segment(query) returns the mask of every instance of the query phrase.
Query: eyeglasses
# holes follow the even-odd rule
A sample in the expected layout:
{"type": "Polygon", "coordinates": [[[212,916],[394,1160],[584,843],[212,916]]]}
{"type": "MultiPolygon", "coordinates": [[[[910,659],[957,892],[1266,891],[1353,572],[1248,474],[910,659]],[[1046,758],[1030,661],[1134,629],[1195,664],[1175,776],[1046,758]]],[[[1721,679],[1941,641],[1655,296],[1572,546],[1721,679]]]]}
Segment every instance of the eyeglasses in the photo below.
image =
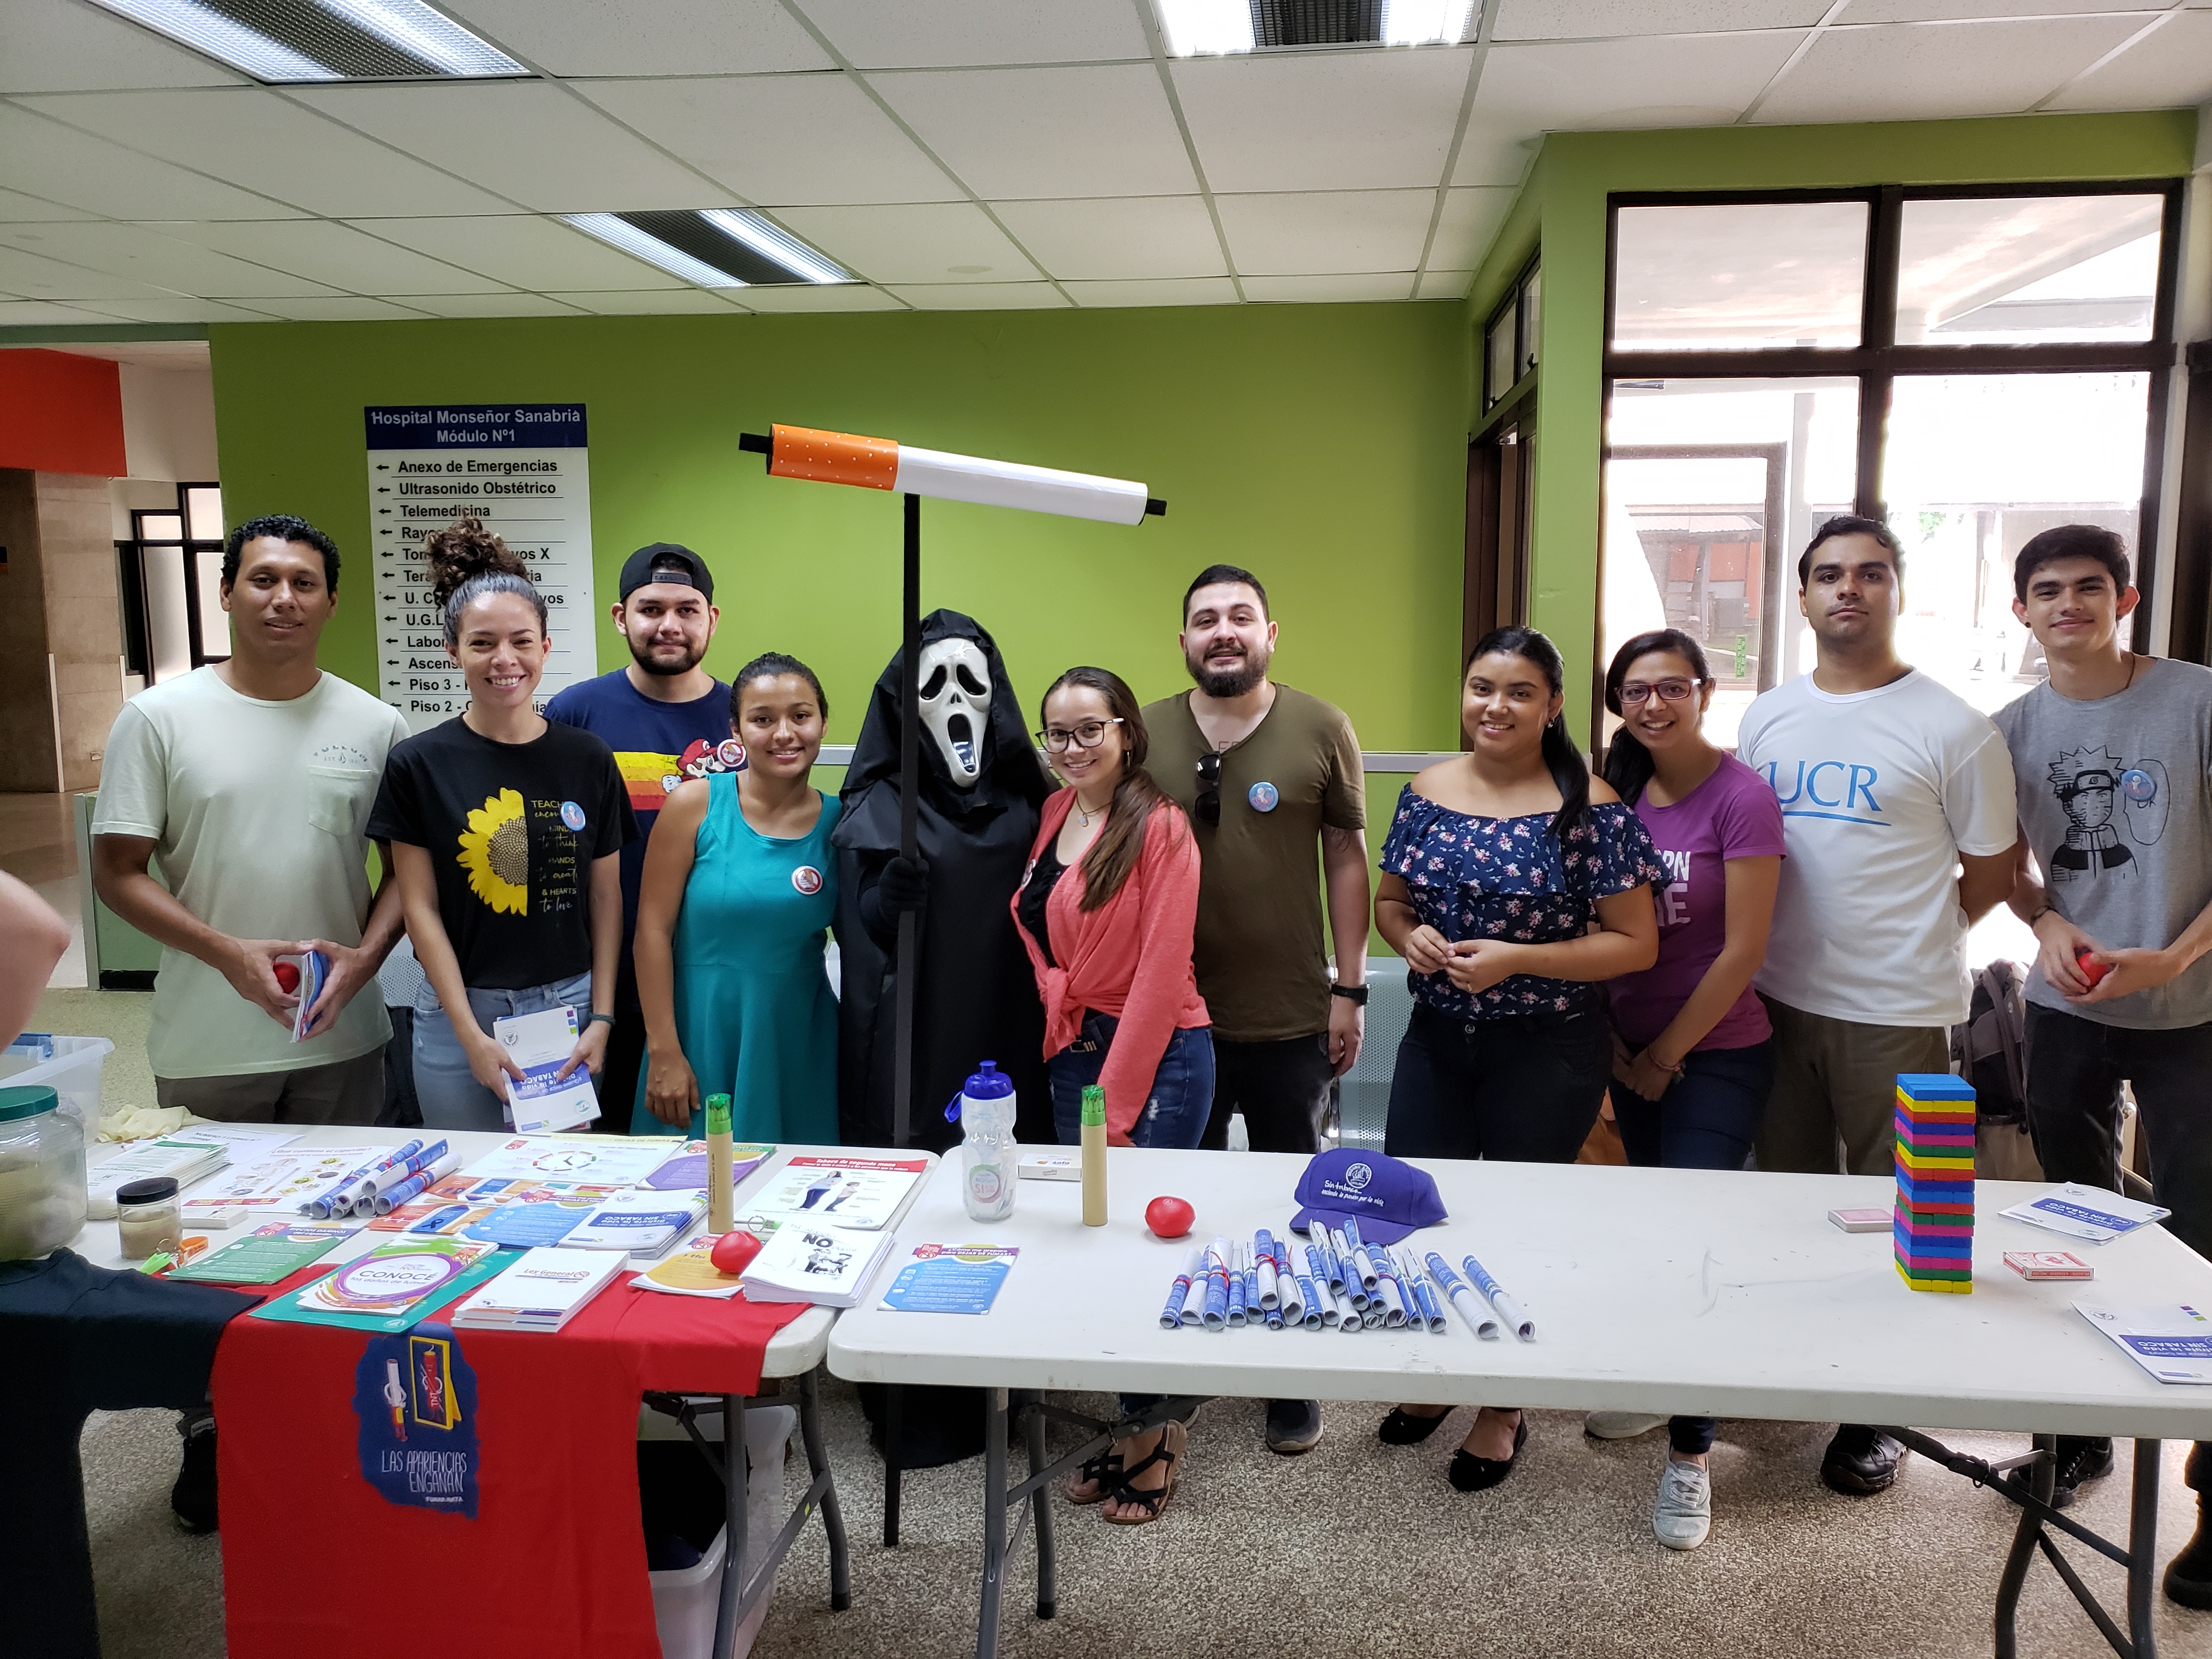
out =
{"type": "Polygon", "coordinates": [[[1209,826],[1218,826],[1220,816],[1220,779],[1223,756],[1218,751],[1209,751],[1200,757],[1196,764],[1196,772],[1200,786],[1194,805],[1196,816],[1209,826]]]}
{"type": "Polygon", "coordinates": [[[1691,697],[1698,689],[1695,682],[1676,677],[1648,684],[1641,682],[1626,682],[1619,688],[1618,697],[1623,708],[1639,706],[1654,694],[1667,702],[1680,702],[1691,697]]]}
{"type": "Polygon", "coordinates": [[[1091,750],[1100,746],[1109,726],[1125,723],[1119,717],[1103,720],[1085,720],[1072,729],[1048,727],[1035,734],[1047,750],[1054,753],[1063,752],[1072,746],[1082,750],[1091,750]]]}

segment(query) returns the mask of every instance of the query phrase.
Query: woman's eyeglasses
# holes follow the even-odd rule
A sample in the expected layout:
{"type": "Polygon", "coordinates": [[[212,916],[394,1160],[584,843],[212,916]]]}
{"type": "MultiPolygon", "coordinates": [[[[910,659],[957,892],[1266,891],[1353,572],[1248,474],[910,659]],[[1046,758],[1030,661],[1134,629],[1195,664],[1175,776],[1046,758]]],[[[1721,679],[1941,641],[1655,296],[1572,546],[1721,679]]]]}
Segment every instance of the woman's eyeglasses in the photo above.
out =
{"type": "Polygon", "coordinates": [[[1222,755],[1218,751],[1209,751],[1200,757],[1195,766],[1200,787],[1194,803],[1195,816],[1210,826],[1218,826],[1220,816],[1220,785],[1222,755]]]}
{"type": "Polygon", "coordinates": [[[1086,720],[1070,729],[1048,726],[1035,734],[1047,750],[1061,754],[1072,746],[1080,750],[1092,750],[1101,745],[1109,726],[1125,723],[1119,717],[1103,720],[1086,720]]]}
{"type": "Polygon", "coordinates": [[[1697,689],[1696,682],[1683,678],[1670,678],[1654,683],[1626,682],[1619,688],[1618,697],[1623,708],[1639,706],[1655,694],[1665,702],[1680,702],[1691,697],[1697,689]]]}

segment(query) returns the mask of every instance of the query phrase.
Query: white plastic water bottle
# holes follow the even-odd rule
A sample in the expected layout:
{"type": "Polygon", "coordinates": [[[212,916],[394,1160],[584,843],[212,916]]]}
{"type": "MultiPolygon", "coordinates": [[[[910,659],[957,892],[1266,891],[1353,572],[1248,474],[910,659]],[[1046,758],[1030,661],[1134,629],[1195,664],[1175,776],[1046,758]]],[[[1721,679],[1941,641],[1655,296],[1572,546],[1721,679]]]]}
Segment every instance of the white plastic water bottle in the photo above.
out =
{"type": "Polygon", "coordinates": [[[963,1175],[963,1193],[967,1215],[975,1221],[994,1222],[1011,1215],[1015,1203],[1018,1150],[1015,1139],[1016,1095],[1011,1080],[998,1072],[994,1060],[984,1060],[965,1083],[957,1106],[963,1133],[961,1152],[963,1175]]]}

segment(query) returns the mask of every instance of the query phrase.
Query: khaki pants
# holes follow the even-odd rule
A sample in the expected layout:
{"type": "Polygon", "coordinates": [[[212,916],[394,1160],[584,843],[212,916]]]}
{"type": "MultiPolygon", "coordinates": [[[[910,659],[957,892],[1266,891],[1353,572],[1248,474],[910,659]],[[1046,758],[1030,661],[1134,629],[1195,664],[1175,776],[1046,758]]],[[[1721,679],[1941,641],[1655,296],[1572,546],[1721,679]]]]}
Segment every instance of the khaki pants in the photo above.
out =
{"type": "Polygon", "coordinates": [[[1888,1176],[1893,1173],[1895,1079],[1899,1073],[1942,1073],[1949,1070],[1948,1034],[1945,1028],[1890,1027],[1850,1022],[1808,1012],[1762,995],[1773,1026],[1774,1082],[1756,1144],[1757,1167],[1765,1171],[1838,1174],[1840,1139],[1843,1173],[1888,1176]]]}
{"type": "Polygon", "coordinates": [[[180,1079],[156,1078],[157,1100],[161,1108],[184,1107],[198,1117],[216,1121],[275,1123],[292,1125],[375,1125],[385,1104],[384,1050],[380,1047],[352,1060],[295,1070],[180,1079]]]}

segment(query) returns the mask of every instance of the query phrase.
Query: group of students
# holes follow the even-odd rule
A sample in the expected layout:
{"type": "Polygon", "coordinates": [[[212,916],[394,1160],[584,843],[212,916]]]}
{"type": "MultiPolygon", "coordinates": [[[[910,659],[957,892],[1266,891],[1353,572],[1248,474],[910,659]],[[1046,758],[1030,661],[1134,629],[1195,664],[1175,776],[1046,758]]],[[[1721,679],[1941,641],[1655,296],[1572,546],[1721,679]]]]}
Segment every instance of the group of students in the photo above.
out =
{"type": "MultiPolygon", "coordinates": [[[[1074,1141],[1083,1086],[1102,1083],[1115,1144],[1221,1148],[1239,1111],[1255,1151],[1316,1152],[1333,1086],[1359,1051],[1369,921],[1406,962],[1415,1008],[1395,1063],[1385,1147],[1396,1156],[1573,1161],[1608,1102],[1632,1162],[1673,1167],[1888,1174],[1894,1075],[1948,1069],[1948,1029],[1966,1017],[1965,937],[1973,919],[2008,902],[2041,945],[2029,996],[2028,1123],[2048,1176],[2117,1188],[2120,1085],[2133,1082],[2157,1193],[2184,1242],[2212,1255],[2212,1127],[2187,1084],[2212,1058],[2212,671],[2131,653],[2121,629],[2136,602],[2119,538],[2092,526],[2045,530],[2017,555],[2014,611],[2043,646],[2051,676],[1990,720],[1896,656],[1905,556],[1881,523],[1843,516],[1821,526],[1797,566],[1817,665],[1757,699],[1730,756],[1702,730],[1715,684],[1698,641],[1674,629],[1639,635],[1607,666],[1604,701],[1620,722],[1594,777],[1567,731],[1560,653],[1534,629],[1499,628],[1475,645],[1459,683],[1465,751],[1421,773],[1400,794],[1370,898],[1361,754],[1344,713],[1268,677],[1279,633],[1259,577],[1217,564],[1185,591],[1178,640],[1194,688],[1146,706],[1108,669],[1071,667],[1042,696],[1035,739],[1056,778],[1009,909],[1035,974],[1055,1130],[1074,1141]]],[[[445,647],[467,676],[469,708],[412,738],[394,710],[315,666],[315,641],[336,601],[337,550],[301,520],[273,517],[234,532],[223,563],[234,656],[134,698],[116,723],[94,826],[99,890],[118,913],[167,945],[149,1048],[162,1102],[213,1117],[367,1122],[384,1034],[376,999],[356,998],[404,927],[424,971],[411,1047],[425,1123],[496,1129],[508,1061],[489,1032],[495,1017],[567,1004],[610,1115],[641,1131],[684,1132],[705,1091],[731,1091],[760,1139],[835,1140],[837,1006],[821,965],[836,900],[838,803],[809,782],[830,710],[817,677],[791,656],[757,656],[726,688],[699,666],[718,618],[705,562],[670,543],[631,556],[613,613],[634,662],[537,706],[547,612],[521,562],[472,520],[427,540],[445,647]],[[294,1014],[273,960],[312,944],[333,963],[304,1043],[278,1040],[294,1014]],[[370,891],[367,842],[388,848],[389,880],[370,891]]],[[[1067,1495],[1127,1525],[1156,1520],[1172,1493],[1187,1434],[1173,1422],[1117,1443],[1073,1480],[1067,1495]]],[[[1675,1416],[1653,1518],[1662,1544],[1694,1549],[1709,1531],[1711,1419],[1675,1416]]],[[[1518,1411],[1482,1407],[1449,1465],[1452,1485],[1476,1492],[1506,1479],[1528,1432],[1518,1411]]],[[[1870,1427],[1844,1425],[1822,1461],[1829,1486],[1863,1495],[1891,1485],[1903,1449],[1870,1427]]],[[[2203,1528],[2166,1576],[2175,1599],[2212,1606],[2212,1528],[2203,1528]]],[[[1267,1443],[1294,1455],[1322,1437],[1317,1401],[1272,1401],[1267,1443]]],[[[2059,1500],[2111,1468],[2109,1441],[2062,1442],[2059,1500]]],[[[1448,1413],[1409,1401],[1380,1424],[1385,1443],[1425,1440],[1448,1413]]],[[[1591,1433],[1632,1435],[1657,1421],[1596,1412],[1591,1433]]],[[[2212,1455],[2197,1448],[2188,1479],[2212,1489],[2212,1455]]]]}

